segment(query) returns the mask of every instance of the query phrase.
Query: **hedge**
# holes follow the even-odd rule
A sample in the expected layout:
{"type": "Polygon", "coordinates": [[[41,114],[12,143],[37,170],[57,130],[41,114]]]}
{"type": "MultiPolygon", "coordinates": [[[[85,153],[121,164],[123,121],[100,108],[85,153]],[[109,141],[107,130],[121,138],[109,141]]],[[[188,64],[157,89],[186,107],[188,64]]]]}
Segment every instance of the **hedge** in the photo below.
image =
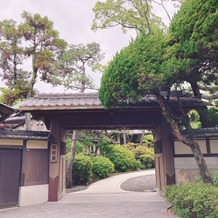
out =
{"type": "Polygon", "coordinates": [[[174,210],[179,217],[186,218],[217,218],[218,216],[218,188],[215,186],[203,183],[204,182],[200,182],[196,183],[180,184],[171,186],[167,186],[165,190],[165,195],[168,201],[171,202],[174,210]]]}
{"type": "Polygon", "coordinates": [[[93,163],[93,170],[92,170],[95,175],[99,178],[102,179],[107,177],[112,173],[113,173],[115,169],[114,170],[114,165],[108,158],[101,156],[97,156],[92,159],[93,163]]]}

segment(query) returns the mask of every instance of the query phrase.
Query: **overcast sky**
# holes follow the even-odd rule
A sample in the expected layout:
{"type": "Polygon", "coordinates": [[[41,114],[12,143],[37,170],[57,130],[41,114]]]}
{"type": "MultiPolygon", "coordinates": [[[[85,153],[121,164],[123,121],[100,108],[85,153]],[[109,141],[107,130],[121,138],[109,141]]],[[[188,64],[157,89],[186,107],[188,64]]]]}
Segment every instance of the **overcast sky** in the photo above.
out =
{"type": "MultiPolygon", "coordinates": [[[[32,14],[38,13],[42,16],[47,16],[54,24],[54,28],[60,33],[60,37],[66,40],[70,44],[77,44],[81,43],[84,44],[92,42],[96,42],[100,44],[102,50],[105,54],[105,58],[103,63],[105,63],[112,59],[116,52],[127,45],[132,37],[134,37],[134,34],[123,34],[120,28],[115,28],[104,30],[99,30],[96,32],[91,31],[91,26],[94,15],[92,9],[97,1],[98,0],[1,0],[0,15],[0,20],[8,19],[12,19],[18,21],[18,22],[22,21],[21,14],[24,10],[29,12],[32,14]]],[[[39,83],[36,88],[41,92],[59,92],[64,90],[49,88],[46,87],[50,87],[39,83]]],[[[99,86],[100,79],[100,75],[94,74],[93,78],[94,78],[97,86],[99,86]]],[[[172,9],[169,4],[168,9],[172,14],[172,9]]],[[[161,14],[162,12],[157,8],[157,13],[161,14]]]]}

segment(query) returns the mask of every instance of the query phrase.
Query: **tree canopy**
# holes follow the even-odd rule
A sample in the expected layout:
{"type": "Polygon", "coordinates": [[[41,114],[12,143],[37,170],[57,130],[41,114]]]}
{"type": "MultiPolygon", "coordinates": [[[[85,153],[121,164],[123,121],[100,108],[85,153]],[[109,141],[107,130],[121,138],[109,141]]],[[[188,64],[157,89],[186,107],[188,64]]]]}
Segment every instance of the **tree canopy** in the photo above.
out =
{"type": "Polygon", "coordinates": [[[8,104],[11,105],[16,98],[20,98],[21,96],[25,97],[28,95],[29,89],[28,85],[27,80],[29,73],[21,68],[22,63],[25,61],[26,57],[24,49],[22,45],[22,38],[23,34],[17,26],[15,21],[11,20],[5,20],[0,22],[0,77],[4,80],[6,85],[7,85],[8,89],[3,89],[2,91],[4,94],[3,101],[8,104]]]}
{"type": "Polygon", "coordinates": [[[13,20],[4,20],[0,22],[0,76],[9,88],[3,89],[3,98],[5,103],[12,104],[14,100],[21,98],[25,98],[34,94],[34,87],[37,79],[47,82],[51,82],[50,79],[54,71],[54,64],[60,57],[66,47],[67,43],[63,39],[59,38],[59,33],[53,27],[53,22],[46,17],[43,17],[38,14],[31,15],[30,13],[24,11],[22,14],[23,22],[18,24],[13,20]],[[31,64],[31,69],[26,70],[30,62],[31,64]]]}
{"type": "Polygon", "coordinates": [[[100,66],[99,62],[103,59],[104,55],[101,51],[100,44],[93,42],[85,45],[83,44],[74,45],[74,44],[69,45],[59,60],[55,63],[56,73],[52,80],[52,84],[58,85],[62,84],[68,89],[78,90],[82,93],[84,93],[85,89],[95,89],[92,78],[88,75],[87,68],[92,69],[92,71],[97,70],[98,66],[100,66]]]}
{"type": "Polygon", "coordinates": [[[218,77],[217,71],[218,63],[217,59],[218,55],[218,10],[217,12],[218,5],[218,1],[214,0],[186,0],[181,7],[179,11],[175,16],[172,21],[170,25],[169,31],[169,35],[168,50],[172,52],[171,58],[175,58],[179,60],[187,60],[188,65],[186,69],[186,72],[182,71],[180,73],[180,77],[188,81],[192,86],[193,92],[195,96],[200,97],[203,93],[206,98],[205,91],[211,91],[214,96],[216,100],[217,96],[218,95],[214,95],[218,90],[217,86],[218,84],[218,77]],[[197,90],[201,88],[204,92],[201,93],[197,90]]]}
{"type": "Polygon", "coordinates": [[[145,0],[141,1],[129,0],[128,1],[124,0],[107,0],[106,2],[102,2],[98,1],[95,6],[93,10],[95,14],[95,18],[93,22],[92,29],[94,30],[99,28],[101,29],[113,27],[118,25],[122,25],[121,26],[124,32],[128,29],[134,29],[140,32],[150,29],[151,16],[152,16],[151,12],[151,8],[150,1],[145,0]]]}
{"type": "MultiPolygon", "coordinates": [[[[154,13],[152,9],[155,6],[159,6],[159,9],[166,13],[167,17],[171,20],[171,16],[167,10],[165,6],[165,2],[170,1],[168,0],[107,0],[103,2],[98,0],[93,9],[95,16],[93,21],[92,28],[93,30],[111,28],[111,27],[120,26],[125,34],[130,29],[136,30],[137,33],[143,33],[148,34],[153,24],[157,24],[164,26],[161,18],[158,13],[154,13]]],[[[170,0],[171,3],[174,4],[180,5],[183,0],[170,0]]]]}
{"type": "Polygon", "coordinates": [[[25,48],[25,54],[30,57],[31,57],[32,61],[32,69],[30,83],[30,95],[32,95],[33,90],[36,80],[39,75],[41,80],[47,82],[51,82],[50,78],[53,73],[54,69],[53,67],[55,63],[63,52],[67,45],[67,44],[64,40],[59,38],[59,33],[53,27],[53,22],[48,19],[48,17],[42,17],[38,14],[31,15],[30,13],[24,11],[22,14],[24,21],[19,27],[23,33],[23,37],[27,44],[25,48]]]}
{"type": "Polygon", "coordinates": [[[205,73],[213,75],[216,71],[217,61],[214,56],[209,56],[210,52],[217,53],[217,27],[212,31],[212,35],[208,31],[213,28],[218,16],[217,11],[217,1],[207,0],[186,0],[182,6],[177,16],[174,17],[171,23],[169,31],[165,34],[160,27],[153,25],[148,35],[142,33],[128,46],[119,52],[110,63],[102,78],[99,94],[100,99],[105,107],[108,108],[121,102],[133,102],[147,94],[153,94],[156,98],[160,106],[163,115],[171,126],[172,132],[178,139],[190,147],[196,159],[202,178],[205,182],[211,182],[208,169],[193,132],[188,115],[186,114],[178,100],[180,113],[175,114],[169,103],[169,99],[162,95],[162,91],[168,91],[169,95],[172,89],[184,89],[180,84],[184,82],[190,83],[195,96],[197,91],[199,91],[198,83],[203,81],[205,73]],[[184,136],[179,129],[182,122],[188,133],[188,137],[184,136]],[[206,17],[210,19],[205,23],[206,17]],[[202,12],[201,8],[205,9],[202,12]]]}
{"type": "Polygon", "coordinates": [[[156,30],[156,31],[147,36],[143,34],[140,36],[128,46],[115,55],[114,59],[110,63],[108,67],[104,73],[101,82],[101,86],[99,91],[99,95],[100,99],[106,108],[107,108],[120,101],[126,102],[127,101],[134,101],[146,94],[156,90],[164,89],[166,85],[163,77],[164,75],[161,70],[161,62],[163,61],[163,57],[164,33],[160,30],[156,30]]]}

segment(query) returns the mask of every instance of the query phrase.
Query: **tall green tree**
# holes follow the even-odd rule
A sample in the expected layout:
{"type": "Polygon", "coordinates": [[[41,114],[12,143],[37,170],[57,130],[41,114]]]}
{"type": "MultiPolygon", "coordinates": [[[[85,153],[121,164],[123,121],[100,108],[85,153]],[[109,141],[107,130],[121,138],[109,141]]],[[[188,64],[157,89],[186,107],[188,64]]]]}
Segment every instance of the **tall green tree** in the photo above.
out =
{"type": "Polygon", "coordinates": [[[51,82],[51,75],[53,75],[54,67],[54,63],[59,59],[67,45],[67,44],[64,40],[59,38],[59,33],[55,30],[53,26],[53,22],[48,19],[48,17],[42,17],[38,14],[31,15],[31,14],[25,11],[22,13],[22,17],[25,21],[18,26],[23,35],[26,45],[25,50],[25,54],[31,58],[32,64],[32,69],[30,81],[30,90],[29,95],[32,96],[34,87],[38,76],[43,81],[47,82],[51,82]]]}
{"type": "Polygon", "coordinates": [[[112,27],[120,25],[125,33],[126,30],[133,29],[138,31],[139,32],[149,31],[150,29],[151,16],[152,16],[151,12],[151,8],[150,1],[145,0],[141,1],[127,0],[129,1],[121,0],[107,0],[106,2],[102,2],[98,1],[95,6],[93,10],[95,14],[95,18],[93,22],[92,29],[94,30],[99,29],[103,29],[112,27]]]}
{"type": "MultiPolygon", "coordinates": [[[[181,69],[178,74],[181,80],[186,80],[190,85],[195,97],[212,100],[216,100],[218,96],[218,64],[217,60],[218,54],[218,14],[217,10],[218,6],[218,1],[214,0],[186,0],[179,11],[173,19],[170,25],[168,47],[169,59],[177,59],[178,61],[182,61],[187,64],[185,71],[181,69]]],[[[206,128],[209,124],[209,118],[205,115],[207,114],[205,110],[199,110],[202,126],[206,128]]]]}
{"type": "MultiPolygon", "coordinates": [[[[173,132],[176,137],[191,148],[198,164],[201,176],[205,182],[211,182],[206,164],[195,138],[188,116],[180,105],[180,116],[178,117],[172,110],[168,102],[170,98],[165,98],[161,93],[163,90],[168,92],[173,88],[178,89],[182,87],[181,83],[189,83],[192,89],[193,95],[201,99],[203,94],[200,89],[202,89],[202,84],[210,91],[216,92],[217,80],[217,14],[218,2],[214,0],[185,0],[179,12],[172,20],[167,36],[161,36],[160,31],[156,32],[153,28],[159,22],[151,22],[150,31],[139,31],[150,35],[140,37],[132,44],[118,54],[110,64],[103,77],[100,92],[100,97],[103,103],[106,107],[110,107],[116,102],[127,102],[138,99],[145,94],[151,93],[155,95],[162,110],[162,114],[170,124],[173,132]],[[187,138],[181,134],[179,123],[182,122],[189,134],[187,138]]],[[[97,9],[96,14],[97,21],[104,25],[98,27],[103,28],[109,27],[110,22],[117,16],[110,12],[114,10],[113,6],[104,4],[105,8],[97,9]]],[[[128,8],[124,7],[122,8],[116,7],[117,11],[124,8],[126,12],[128,8]]],[[[122,26],[122,22],[116,23],[122,26]]]]}
{"type": "Polygon", "coordinates": [[[53,28],[53,22],[48,19],[48,17],[42,17],[38,14],[31,15],[30,13],[24,11],[22,14],[23,23],[18,24],[13,20],[5,20],[0,22],[0,76],[7,86],[7,88],[3,90],[3,99],[6,99],[6,103],[12,104],[16,99],[25,98],[34,94],[34,87],[37,79],[47,82],[51,82],[52,75],[55,71],[53,66],[60,57],[68,44],[64,40],[59,38],[59,33],[53,28]],[[27,67],[31,61],[31,67],[26,71],[27,67]]]}
{"type": "Polygon", "coordinates": [[[53,78],[53,85],[63,85],[66,89],[78,90],[81,94],[87,89],[96,89],[92,78],[89,76],[88,71],[94,72],[100,70],[101,66],[100,61],[104,58],[104,54],[101,51],[100,44],[93,42],[85,45],[83,44],[74,45],[74,44],[69,45],[68,49],[64,52],[61,58],[57,61],[56,66],[57,74],[53,78]]]}
{"type": "MultiPolygon", "coordinates": [[[[159,23],[159,25],[163,25],[161,19],[158,14],[154,14],[152,7],[158,6],[162,8],[163,12],[165,12],[169,19],[171,21],[171,16],[167,10],[165,4],[168,0],[107,0],[103,2],[98,0],[93,9],[95,16],[93,21],[92,28],[94,30],[100,29],[104,29],[118,26],[122,28],[123,32],[125,33],[129,30],[136,30],[137,33],[149,33],[151,28],[154,23],[159,23]]],[[[172,3],[177,3],[177,6],[181,4],[182,0],[170,0],[172,3]]]]}
{"type": "Polygon", "coordinates": [[[148,36],[142,35],[119,53],[114,58],[110,63],[102,78],[99,94],[100,99],[106,108],[112,107],[114,104],[134,102],[147,94],[153,94],[156,98],[161,108],[162,114],[170,125],[173,133],[179,140],[191,148],[199,168],[201,177],[206,183],[212,183],[207,166],[190,124],[189,118],[183,109],[183,105],[178,96],[178,100],[180,113],[176,113],[170,106],[170,89],[181,82],[177,75],[177,70],[187,66],[183,59],[179,61],[174,59],[169,61],[165,54],[166,50],[165,41],[166,35],[157,27],[152,30],[148,36]],[[181,121],[188,132],[188,137],[182,134],[180,126],[181,121]],[[168,97],[162,95],[162,91],[166,91],[169,93],[168,97]],[[169,64],[171,69],[169,72],[169,64]]]}
{"type": "MultiPolygon", "coordinates": [[[[68,49],[63,53],[62,58],[57,61],[56,65],[56,69],[58,73],[53,78],[53,84],[59,85],[63,85],[68,89],[78,90],[80,93],[84,93],[86,89],[95,89],[94,85],[93,80],[88,74],[88,69],[93,71],[99,68],[100,62],[104,56],[102,52],[98,43],[92,42],[94,43],[89,43],[85,45],[81,44],[75,45],[70,45],[68,49]]],[[[76,145],[78,137],[78,130],[72,130],[72,139],[71,150],[66,169],[66,184],[67,188],[72,187],[72,173],[73,163],[75,158],[76,152],[76,145]]]]}
{"type": "Polygon", "coordinates": [[[2,101],[10,106],[15,101],[20,98],[25,98],[29,91],[27,80],[29,73],[21,68],[22,64],[26,57],[24,53],[24,49],[22,45],[22,33],[17,26],[15,21],[11,20],[5,20],[0,22],[0,76],[3,80],[7,86],[7,88],[2,89],[2,101]]]}

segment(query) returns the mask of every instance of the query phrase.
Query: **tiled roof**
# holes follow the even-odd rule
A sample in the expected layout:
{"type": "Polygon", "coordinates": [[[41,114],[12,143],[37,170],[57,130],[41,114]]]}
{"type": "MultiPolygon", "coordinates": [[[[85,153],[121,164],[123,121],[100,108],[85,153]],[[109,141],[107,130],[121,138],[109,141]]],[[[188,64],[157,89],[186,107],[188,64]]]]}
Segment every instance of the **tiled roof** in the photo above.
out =
{"type": "MultiPolygon", "coordinates": [[[[206,137],[218,137],[218,128],[216,127],[212,128],[203,128],[195,129],[193,130],[195,134],[195,135],[197,138],[206,137]]],[[[182,133],[186,135],[187,135],[187,131],[183,130],[182,133]]]]}
{"type": "MultiPolygon", "coordinates": [[[[100,101],[97,93],[79,93],[77,94],[40,94],[21,103],[17,109],[25,111],[48,110],[65,110],[88,109],[103,109],[103,106],[100,101]]],[[[154,95],[147,95],[139,101],[135,102],[120,103],[117,107],[130,107],[128,108],[135,107],[159,107],[159,106],[154,95]]],[[[204,105],[201,100],[191,97],[185,97],[180,97],[181,104],[186,107],[192,108],[195,106],[204,105]]],[[[178,102],[176,97],[171,97],[170,100],[172,106],[177,106],[178,102]]]]}
{"type": "Polygon", "coordinates": [[[25,116],[13,116],[15,117],[10,117],[6,119],[3,123],[8,124],[20,123],[21,121],[21,123],[25,122],[25,116]]]}
{"type": "Polygon", "coordinates": [[[74,109],[103,108],[103,107],[98,97],[98,93],[94,93],[84,94],[79,93],[77,94],[41,94],[32,98],[28,99],[20,104],[19,107],[20,110],[67,110],[74,109]]]}
{"type": "Polygon", "coordinates": [[[14,109],[2,103],[0,103],[0,122],[7,118],[8,116],[14,112],[14,109]]]}
{"type": "Polygon", "coordinates": [[[49,138],[50,132],[46,131],[33,131],[17,130],[1,129],[0,130],[0,138],[6,138],[23,139],[36,139],[47,140],[49,138]]]}

